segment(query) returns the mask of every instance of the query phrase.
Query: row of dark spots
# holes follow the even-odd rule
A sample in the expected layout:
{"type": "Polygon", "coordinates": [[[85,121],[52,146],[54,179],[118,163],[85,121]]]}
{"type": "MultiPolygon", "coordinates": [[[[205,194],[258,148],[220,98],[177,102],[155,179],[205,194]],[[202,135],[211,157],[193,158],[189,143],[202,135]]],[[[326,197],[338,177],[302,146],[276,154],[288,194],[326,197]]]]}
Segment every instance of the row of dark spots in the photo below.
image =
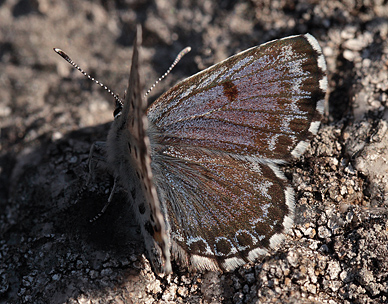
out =
{"type": "Polygon", "coordinates": [[[148,192],[148,188],[146,183],[144,179],[144,177],[141,173],[140,174],[138,170],[136,170],[136,174],[138,178],[142,183],[146,191],[148,192]]]}
{"type": "MultiPolygon", "coordinates": [[[[132,154],[132,147],[130,142],[128,142],[128,145],[129,153],[132,154]]],[[[138,154],[136,146],[135,148],[134,146],[135,158],[138,159],[138,154]]]]}
{"type": "MultiPolygon", "coordinates": [[[[152,211],[150,215],[150,220],[146,221],[146,223],[144,225],[146,231],[152,236],[154,236],[155,232],[159,232],[161,231],[161,227],[160,224],[157,224],[153,221],[154,217],[152,215],[152,211]]],[[[140,209],[140,206],[139,207],[140,209]]]]}

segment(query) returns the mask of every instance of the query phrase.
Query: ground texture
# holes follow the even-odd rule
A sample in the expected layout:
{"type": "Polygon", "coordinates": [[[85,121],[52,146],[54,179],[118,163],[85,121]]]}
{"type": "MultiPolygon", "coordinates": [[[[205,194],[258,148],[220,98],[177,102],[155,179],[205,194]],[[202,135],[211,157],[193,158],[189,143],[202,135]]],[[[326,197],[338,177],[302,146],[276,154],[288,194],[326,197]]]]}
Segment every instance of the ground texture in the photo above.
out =
{"type": "Polygon", "coordinates": [[[384,303],[388,303],[388,109],[388,3],[384,1],[223,1],[131,0],[106,1],[4,0],[0,2],[0,125],[1,129],[0,156],[0,303],[384,303]],[[144,246],[124,194],[119,192],[103,217],[95,223],[89,223],[106,202],[112,183],[109,174],[102,174],[86,188],[87,162],[90,145],[96,140],[105,140],[112,116],[113,102],[108,94],[88,81],[51,50],[55,47],[63,48],[87,71],[120,94],[126,88],[136,23],[143,25],[143,70],[147,88],[165,72],[177,53],[189,44],[193,51],[183,59],[168,78],[152,94],[151,101],[177,81],[249,47],[277,38],[309,32],[319,40],[327,60],[329,84],[328,106],[322,128],[305,155],[283,169],[295,188],[297,199],[297,221],[287,239],[279,249],[256,263],[242,267],[231,273],[192,274],[175,267],[174,275],[156,278],[144,256],[144,246]]]}

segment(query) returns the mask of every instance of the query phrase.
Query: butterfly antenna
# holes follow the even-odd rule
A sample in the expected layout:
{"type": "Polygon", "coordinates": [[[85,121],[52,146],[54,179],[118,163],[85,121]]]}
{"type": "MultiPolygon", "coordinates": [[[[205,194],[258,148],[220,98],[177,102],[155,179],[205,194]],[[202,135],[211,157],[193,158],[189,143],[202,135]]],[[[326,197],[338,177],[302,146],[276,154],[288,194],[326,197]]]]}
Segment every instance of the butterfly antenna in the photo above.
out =
{"type": "Polygon", "coordinates": [[[169,68],[151,87],[146,93],[144,96],[145,97],[153,90],[158,83],[166,77],[177,64],[182,58],[184,56],[191,51],[191,47],[186,47],[178,54],[174,61],[169,68]]]}
{"type": "Polygon", "coordinates": [[[54,48],[53,50],[63,58],[86,77],[102,87],[111,95],[113,96],[116,102],[116,107],[121,106],[122,108],[123,103],[118,94],[116,94],[110,89],[102,83],[97,80],[91,76],[87,73],[72,60],[65,52],[58,48],[54,48]]]}

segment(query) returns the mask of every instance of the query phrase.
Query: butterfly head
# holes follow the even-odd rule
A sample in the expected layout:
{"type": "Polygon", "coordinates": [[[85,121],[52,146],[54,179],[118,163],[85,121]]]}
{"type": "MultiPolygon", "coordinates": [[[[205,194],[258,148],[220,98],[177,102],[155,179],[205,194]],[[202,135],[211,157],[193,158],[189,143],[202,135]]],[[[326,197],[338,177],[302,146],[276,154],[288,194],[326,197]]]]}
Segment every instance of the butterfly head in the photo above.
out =
{"type": "Polygon", "coordinates": [[[123,105],[121,101],[120,100],[116,100],[116,106],[114,111],[113,114],[115,120],[120,116],[121,116],[122,111],[123,107],[123,105]]]}

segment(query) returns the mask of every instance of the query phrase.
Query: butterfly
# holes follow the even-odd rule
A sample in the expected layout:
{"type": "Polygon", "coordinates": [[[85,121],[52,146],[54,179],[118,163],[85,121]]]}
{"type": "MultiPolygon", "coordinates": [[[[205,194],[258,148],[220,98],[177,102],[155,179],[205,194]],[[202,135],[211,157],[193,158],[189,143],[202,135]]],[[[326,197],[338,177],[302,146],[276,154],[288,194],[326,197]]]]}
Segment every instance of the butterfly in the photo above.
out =
{"type": "Polygon", "coordinates": [[[175,259],[190,270],[218,270],[231,271],[239,266],[253,261],[277,247],[293,224],[295,204],[294,189],[278,167],[303,154],[311,139],[318,131],[323,114],[327,84],[325,60],[317,40],[310,34],[293,36],[273,41],[248,49],[186,79],[171,88],[147,108],[147,100],[142,96],[143,82],[141,71],[141,28],[138,26],[133,48],[132,64],[125,101],[116,101],[115,117],[106,142],[108,162],[115,178],[115,184],[121,184],[128,192],[143,235],[149,259],[156,273],[168,273],[172,271],[171,260],[175,259]]]}

